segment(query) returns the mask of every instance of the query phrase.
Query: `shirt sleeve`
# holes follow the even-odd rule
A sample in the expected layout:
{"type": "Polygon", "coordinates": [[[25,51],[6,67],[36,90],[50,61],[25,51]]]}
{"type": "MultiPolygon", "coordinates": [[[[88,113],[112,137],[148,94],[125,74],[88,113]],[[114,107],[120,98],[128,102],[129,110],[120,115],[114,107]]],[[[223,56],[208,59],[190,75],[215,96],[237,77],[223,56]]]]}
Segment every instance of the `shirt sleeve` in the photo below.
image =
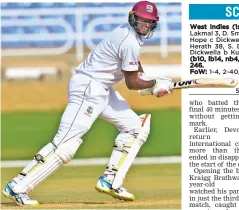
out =
{"type": "Polygon", "coordinates": [[[126,44],[122,44],[120,51],[120,56],[122,60],[122,70],[127,71],[137,71],[139,66],[140,54],[140,49],[136,44],[136,46],[133,44],[128,44],[124,43],[126,44]]]}

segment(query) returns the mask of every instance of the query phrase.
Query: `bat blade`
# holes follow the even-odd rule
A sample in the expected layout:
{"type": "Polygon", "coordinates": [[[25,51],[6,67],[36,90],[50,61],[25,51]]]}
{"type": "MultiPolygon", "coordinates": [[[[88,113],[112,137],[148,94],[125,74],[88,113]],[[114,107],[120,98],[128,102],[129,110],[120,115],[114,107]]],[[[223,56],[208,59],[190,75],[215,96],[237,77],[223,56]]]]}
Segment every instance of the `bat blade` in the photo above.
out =
{"type": "Polygon", "coordinates": [[[215,87],[234,87],[238,84],[238,80],[233,79],[229,78],[199,78],[201,79],[196,79],[183,81],[175,82],[172,88],[172,89],[189,88],[198,88],[215,87]]]}

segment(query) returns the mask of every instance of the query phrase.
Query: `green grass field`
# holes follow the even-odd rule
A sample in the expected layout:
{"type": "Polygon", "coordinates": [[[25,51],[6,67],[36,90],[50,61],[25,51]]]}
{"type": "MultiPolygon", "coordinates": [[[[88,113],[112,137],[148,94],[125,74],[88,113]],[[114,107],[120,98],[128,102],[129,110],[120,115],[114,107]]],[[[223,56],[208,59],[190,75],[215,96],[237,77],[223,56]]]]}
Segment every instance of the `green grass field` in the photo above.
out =
{"type": "MultiPolygon", "coordinates": [[[[98,193],[94,188],[99,176],[104,170],[104,166],[89,166],[67,167],[63,167],[57,171],[54,175],[39,185],[30,195],[32,199],[38,200],[41,205],[37,208],[45,209],[52,208],[50,209],[61,208],[66,209],[87,208],[110,209],[114,208],[123,209],[125,208],[130,209],[136,208],[145,209],[180,209],[181,203],[181,164],[162,164],[160,165],[133,165],[130,170],[124,183],[124,187],[125,187],[136,196],[136,200],[132,202],[121,201],[104,194],[98,193]]],[[[12,169],[2,169],[2,186],[4,185],[20,171],[20,168],[16,168],[12,169]]],[[[1,197],[1,209],[20,209],[16,204],[2,196],[1,197]]]]}
{"type": "MultiPolygon", "coordinates": [[[[31,159],[39,150],[43,146],[52,140],[57,130],[62,113],[58,111],[50,111],[48,112],[24,112],[2,113],[2,156],[1,154],[2,160],[31,159]]],[[[181,155],[181,110],[171,109],[168,110],[138,111],[137,114],[146,113],[151,113],[152,115],[151,132],[147,142],[142,148],[138,156],[144,157],[157,156],[162,156],[181,155]]],[[[91,130],[83,137],[84,142],[78,151],[75,157],[78,158],[101,157],[109,157],[111,153],[114,140],[118,132],[112,125],[105,121],[98,119],[93,125],[91,130]]]]}

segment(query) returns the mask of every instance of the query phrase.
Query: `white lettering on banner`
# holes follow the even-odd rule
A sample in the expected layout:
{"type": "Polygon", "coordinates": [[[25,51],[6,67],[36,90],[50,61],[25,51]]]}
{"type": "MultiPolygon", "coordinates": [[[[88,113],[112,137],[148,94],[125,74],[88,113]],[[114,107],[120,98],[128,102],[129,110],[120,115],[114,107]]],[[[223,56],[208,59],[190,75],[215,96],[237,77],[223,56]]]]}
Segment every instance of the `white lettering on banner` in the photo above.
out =
{"type": "Polygon", "coordinates": [[[239,17],[239,7],[238,6],[232,7],[228,7],[230,6],[226,7],[226,16],[229,17],[233,16],[234,17],[239,17]]]}
{"type": "MultiPolygon", "coordinates": [[[[104,9],[100,9],[97,7],[81,7],[77,8],[54,8],[34,9],[30,8],[26,9],[5,9],[1,11],[2,23],[2,27],[6,28],[7,27],[41,27],[41,35],[29,33],[19,34],[20,33],[6,34],[2,34],[2,42],[8,43],[9,42],[22,43],[25,41],[30,41],[35,43],[46,42],[52,42],[57,41],[60,43],[57,47],[31,48],[17,48],[9,47],[2,50],[2,55],[5,56],[40,55],[58,55],[68,52],[71,48],[76,47],[76,55],[78,60],[82,60],[84,53],[84,45],[91,50],[94,49],[99,40],[103,39],[111,30],[121,24],[127,22],[127,11],[130,11],[131,7],[104,7],[104,9]],[[62,28],[64,32],[58,33],[56,32],[52,33],[47,30],[47,26],[57,26],[62,28]],[[75,29],[63,16],[71,16],[75,21],[75,29]],[[94,15],[94,18],[90,19],[86,24],[83,17],[89,14],[94,15]],[[110,31],[103,30],[99,31],[96,28],[104,25],[109,26],[110,31]],[[22,19],[18,18],[19,16],[30,17],[32,18],[22,19]],[[116,17],[112,17],[113,14],[118,16],[116,17]]],[[[160,20],[158,28],[154,34],[154,38],[159,39],[158,44],[151,46],[145,46],[141,53],[146,53],[150,52],[155,53],[160,53],[163,57],[167,56],[169,52],[181,52],[181,47],[180,43],[176,44],[170,44],[167,40],[172,38],[181,39],[181,29],[170,29],[167,24],[181,24],[181,5],[179,2],[178,5],[159,5],[158,8],[160,15],[160,20]],[[175,12],[173,16],[167,14],[169,12],[175,12]]]]}

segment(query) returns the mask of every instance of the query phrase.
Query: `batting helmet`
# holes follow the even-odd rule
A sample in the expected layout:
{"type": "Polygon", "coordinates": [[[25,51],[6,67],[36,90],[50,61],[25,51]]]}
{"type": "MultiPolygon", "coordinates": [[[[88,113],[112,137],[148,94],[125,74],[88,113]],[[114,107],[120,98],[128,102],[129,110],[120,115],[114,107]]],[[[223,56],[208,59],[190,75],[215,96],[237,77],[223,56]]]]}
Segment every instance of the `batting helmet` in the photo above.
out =
{"type": "Polygon", "coordinates": [[[149,33],[146,36],[145,38],[150,38],[155,30],[157,26],[157,21],[159,20],[157,7],[156,6],[154,3],[147,1],[141,1],[137,3],[136,3],[132,9],[133,10],[129,12],[129,21],[130,25],[134,28],[139,35],[142,35],[137,28],[137,17],[145,19],[150,20],[154,23],[151,24],[151,26],[149,33]]]}

